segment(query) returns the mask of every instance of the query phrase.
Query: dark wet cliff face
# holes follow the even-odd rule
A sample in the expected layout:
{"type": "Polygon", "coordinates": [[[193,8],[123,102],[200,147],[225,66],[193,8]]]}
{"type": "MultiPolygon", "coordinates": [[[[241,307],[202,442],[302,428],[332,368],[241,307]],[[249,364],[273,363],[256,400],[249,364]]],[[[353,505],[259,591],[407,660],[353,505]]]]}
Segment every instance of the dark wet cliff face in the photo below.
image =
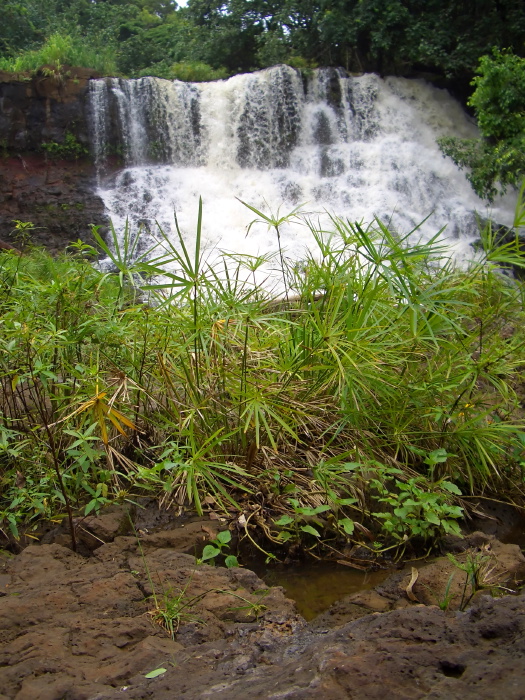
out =
{"type": "Polygon", "coordinates": [[[0,73],[0,239],[17,245],[16,221],[33,222],[31,241],[55,251],[63,249],[67,244],[78,239],[90,242],[90,224],[104,225],[106,221],[102,200],[95,194],[95,169],[89,154],[89,139],[87,115],[88,80],[95,75],[86,69],[65,69],[59,76],[51,69],[42,71],[36,77],[14,80],[12,75],[0,73]]]}

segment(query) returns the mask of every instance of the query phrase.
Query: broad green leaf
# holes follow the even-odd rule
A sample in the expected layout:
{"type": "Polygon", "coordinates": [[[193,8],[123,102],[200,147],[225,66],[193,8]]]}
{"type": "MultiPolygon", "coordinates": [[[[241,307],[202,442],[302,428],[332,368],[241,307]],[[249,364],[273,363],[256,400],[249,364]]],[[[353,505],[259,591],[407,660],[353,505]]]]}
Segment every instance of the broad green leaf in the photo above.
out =
{"type": "Polygon", "coordinates": [[[216,540],[222,544],[226,544],[230,542],[232,538],[231,534],[229,530],[225,530],[218,533],[216,540]]]}
{"type": "Polygon", "coordinates": [[[351,462],[349,463],[345,463],[341,466],[343,466],[343,470],[347,472],[350,471],[354,471],[362,467],[361,463],[351,462]]]}
{"type": "Polygon", "coordinates": [[[445,463],[449,455],[445,449],[439,447],[439,449],[432,451],[425,460],[425,464],[426,463],[432,466],[439,463],[445,463]]]}
{"type": "Polygon", "coordinates": [[[287,542],[289,540],[293,537],[293,534],[287,531],[283,531],[279,533],[278,538],[280,540],[283,542],[287,542]]]}
{"type": "Polygon", "coordinates": [[[302,531],[312,535],[316,537],[320,537],[320,534],[316,529],[309,525],[305,525],[300,528],[302,531]]]}
{"type": "Polygon", "coordinates": [[[85,510],[85,515],[88,515],[97,505],[97,501],[94,499],[93,499],[86,505],[85,510]]]}
{"type": "Polygon", "coordinates": [[[342,527],[343,527],[344,531],[349,535],[353,534],[354,530],[354,523],[351,519],[347,518],[342,519],[338,520],[338,524],[342,527]]]}
{"type": "Polygon", "coordinates": [[[426,520],[429,522],[438,526],[442,523],[436,513],[430,511],[426,513],[426,520]]]}
{"type": "Polygon", "coordinates": [[[462,495],[462,493],[460,489],[453,483],[446,481],[441,482],[441,487],[445,489],[451,493],[457,495],[462,495]]]}
{"type": "Polygon", "coordinates": [[[294,522],[294,518],[292,516],[288,515],[282,515],[276,522],[275,520],[275,525],[285,526],[290,524],[294,522]]]}
{"type": "Polygon", "coordinates": [[[203,561],[209,560],[214,558],[220,554],[220,549],[211,545],[206,545],[203,550],[203,553],[201,559],[203,561]]]}
{"type": "Polygon", "coordinates": [[[154,670],[144,675],[145,678],[150,679],[155,678],[166,673],[166,669],[161,667],[154,670]]]}
{"type": "Polygon", "coordinates": [[[340,505],[351,505],[356,503],[358,499],[352,498],[345,498],[341,499],[337,499],[337,504],[340,505]]]}

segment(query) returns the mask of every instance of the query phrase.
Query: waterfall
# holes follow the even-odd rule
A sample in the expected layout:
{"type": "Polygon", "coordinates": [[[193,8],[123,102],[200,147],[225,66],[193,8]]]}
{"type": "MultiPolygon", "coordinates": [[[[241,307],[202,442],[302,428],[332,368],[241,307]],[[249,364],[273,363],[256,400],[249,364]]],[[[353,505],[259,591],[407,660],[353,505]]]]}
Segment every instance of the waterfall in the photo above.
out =
{"type": "MultiPolygon", "coordinates": [[[[512,198],[499,201],[492,212],[476,197],[462,172],[440,152],[435,139],[447,135],[476,137],[476,127],[450,95],[421,81],[390,77],[382,79],[372,74],[353,77],[334,69],[318,69],[305,79],[291,67],[277,66],[266,70],[211,83],[193,84],[145,77],[137,80],[103,79],[91,81],[90,95],[93,153],[99,175],[99,191],[118,230],[127,218],[154,231],[157,222],[168,233],[173,230],[173,211],[190,243],[195,227],[199,195],[204,201],[203,235],[209,247],[235,253],[262,254],[275,250],[276,243],[264,225],[253,226],[246,237],[247,226],[255,216],[237,200],[242,200],[262,211],[284,214],[298,206],[313,220],[325,224],[330,214],[369,223],[375,215],[403,234],[427,219],[416,235],[428,238],[446,226],[444,235],[465,251],[477,232],[476,212],[507,224],[511,219],[512,198]],[[111,154],[123,159],[124,167],[114,173],[105,167],[111,154]]],[[[288,255],[298,257],[311,242],[308,226],[285,226],[280,234],[288,255]]]]}

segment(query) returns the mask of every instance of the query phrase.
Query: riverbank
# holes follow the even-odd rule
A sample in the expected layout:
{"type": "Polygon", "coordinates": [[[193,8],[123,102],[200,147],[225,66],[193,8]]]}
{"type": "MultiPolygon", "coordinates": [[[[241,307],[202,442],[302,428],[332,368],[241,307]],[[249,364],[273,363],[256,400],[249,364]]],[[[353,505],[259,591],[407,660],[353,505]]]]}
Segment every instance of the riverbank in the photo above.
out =
{"type": "Polygon", "coordinates": [[[481,532],[449,544],[458,565],[445,557],[420,566],[416,581],[413,567],[399,570],[374,589],[347,595],[309,623],[297,613],[293,601],[286,598],[282,588],[270,587],[249,570],[197,565],[188,548],[202,548],[202,540],[211,538],[210,527],[196,522],[174,529],[128,536],[117,535],[115,514],[107,513],[92,529],[101,534],[105,522],[107,542],[99,545],[87,559],[56,543],[29,546],[20,555],[0,557],[0,698],[22,700],[104,700],[117,697],[144,698],[203,698],[212,695],[228,698],[245,697],[247,689],[256,698],[293,697],[379,698],[387,685],[393,698],[493,698],[499,694],[518,700],[523,686],[523,632],[525,628],[525,596],[492,599],[489,592],[500,595],[517,586],[525,574],[525,559],[516,545],[505,545],[481,532]],[[483,581],[472,600],[462,606],[461,595],[465,573],[459,566],[477,557],[489,562],[491,582],[483,581]],[[451,589],[445,582],[451,570],[457,576],[451,589]]]}

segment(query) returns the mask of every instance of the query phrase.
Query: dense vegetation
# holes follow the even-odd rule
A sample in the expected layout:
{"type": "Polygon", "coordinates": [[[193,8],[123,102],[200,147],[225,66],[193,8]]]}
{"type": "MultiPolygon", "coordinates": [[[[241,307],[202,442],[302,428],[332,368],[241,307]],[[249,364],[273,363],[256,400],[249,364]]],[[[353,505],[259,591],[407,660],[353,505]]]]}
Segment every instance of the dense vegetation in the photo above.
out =
{"type": "MultiPolygon", "coordinates": [[[[175,247],[161,235],[156,249],[140,256],[136,237],[127,232],[109,248],[99,236],[99,245],[112,262],[112,273],[89,263],[94,251],[81,243],[55,260],[42,251],[27,249],[22,257],[3,251],[0,260],[0,530],[12,536],[37,519],[93,512],[112,500],[132,500],[142,494],[155,494],[163,505],[227,512],[236,517],[249,536],[264,535],[267,547],[298,541],[339,551],[352,541],[375,551],[454,533],[470,497],[493,491],[524,497],[525,436],[520,377],[525,336],[523,284],[501,273],[501,264],[524,266],[518,240],[499,243],[489,228],[483,232],[484,253],[466,269],[455,266],[439,243],[415,244],[395,237],[378,221],[369,229],[334,218],[331,232],[312,230],[318,249],[300,263],[291,263],[282,252],[271,264],[279,267],[285,299],[275,297],[250,274],[269,261],[239,256],[208,266],[198,246],[190,256],[181,239],[175,247]]],[[[524,14],[521,1],[471,3],[360,0],[287,2],[191,0],[185,9],[168,0],[7,0],[0,8],[0,69],[21,72],[68,65],[88,66],[106,74],[208,80],[285,61],[305,70],[319,64],[406,74],[421,70],[468,83],[477,68],[472,101],[483,138],[467,143],[449,138],[442,149],[470,173],[471,182],[480,195],[493,198],[497,185],[517,185],[524,173],[524,14]]],[[[278,235],[281,222],[256,212],[278,235]]],[[[523,195],[515,228],[524,226],[523,195]]],[[[30,225],[16,223],[20,233],[30,233],[30,225]]]]}
{"type": "Polygon", "coordinates": [[[196,75],[204,76],[203,64],[211,72],[205,77],[214,77],[285,62],[302,67],[317,65],[343,65],[346,69],[408,74],[415,70],[467,81],[471,79],[480,58],[496,47],[524,55],[525,14],[521,0],[488,0],[458,3],[453,0],[392,0],[385,2],[378,0],[228,0],[189,0],[187,7],[180,8],[171,0],[3,0],[0,9],[0,55],[3,68],[33,69],[35,54],[48,44],[69,43],[70,47],[60,60],[110,73],[117,71],[131,77],[142,75],[177,76],[185,63],[185,75],[191,75],[191,67],[196,66],[196,75]]]}
{"type": "MultiPolygon", "coordinates": [[[[266,537],[265,548],[299,540],[335,551],[354,541],[374,550],[430,540],[456,530],[468,497],[497,490],[500,498],[510,487],[515,500],[524,497],[524,433],[520,372],[525,342],[524,286],[500,272],[500,264],[523,264],[517,240],[499,245],[488,228],[482,235],[486,251],[466,268],[457,267],[437,240],[419,244],[394,236],[378,220],[369,229],[334,218],[331,232],[312,229],[318,247],[302,262],[289,261],[284,250],[271,262],[286,293],[278,298],[254,282],[253,274],[266,260],[230,255],[210,267],[203,258],[198,230],[194,252],[188,253],[181,238],[176,247],[160,235],[156,249],[137,256],[137,239],[127,231],[110,247],[97,237],[114,270],[106,273],[85,259],[95,251],[80,243],[56,259],[37,249],[20,256],[5,251],[0,258],[0,409],[0,527],[16,536],[21,524],[74,511],[88,513],[113,500],[134,499],[141,494],[155,494],[163,505],[231,513],[254,539],[256,532],[266,537]]],[[[285,220],[305,224],[296,213],[278,220],[256,212],[277,236],[285,220]]],[[[524,225],[524,205],[515,226],[524,225]]],[[[30,227],[18,224],[21,233],[30,233],[30,227]]]]}
{"type": "Polygon", "coordinates": [[[477,76],[473,82],[475,90],[469,101],[469,105],[474,108],[482,138],[468,140],[450,137],[441,140],[440,144],[444,153],[452,157],[458,166],[468,169],[467,176],[478,195],[491,201],[499,191],[505,192],[508,185],[518,187],[525,176],[525,59],[508,52],[503,53],[495,49],[492,54],[481,58],[477,76]]]}

